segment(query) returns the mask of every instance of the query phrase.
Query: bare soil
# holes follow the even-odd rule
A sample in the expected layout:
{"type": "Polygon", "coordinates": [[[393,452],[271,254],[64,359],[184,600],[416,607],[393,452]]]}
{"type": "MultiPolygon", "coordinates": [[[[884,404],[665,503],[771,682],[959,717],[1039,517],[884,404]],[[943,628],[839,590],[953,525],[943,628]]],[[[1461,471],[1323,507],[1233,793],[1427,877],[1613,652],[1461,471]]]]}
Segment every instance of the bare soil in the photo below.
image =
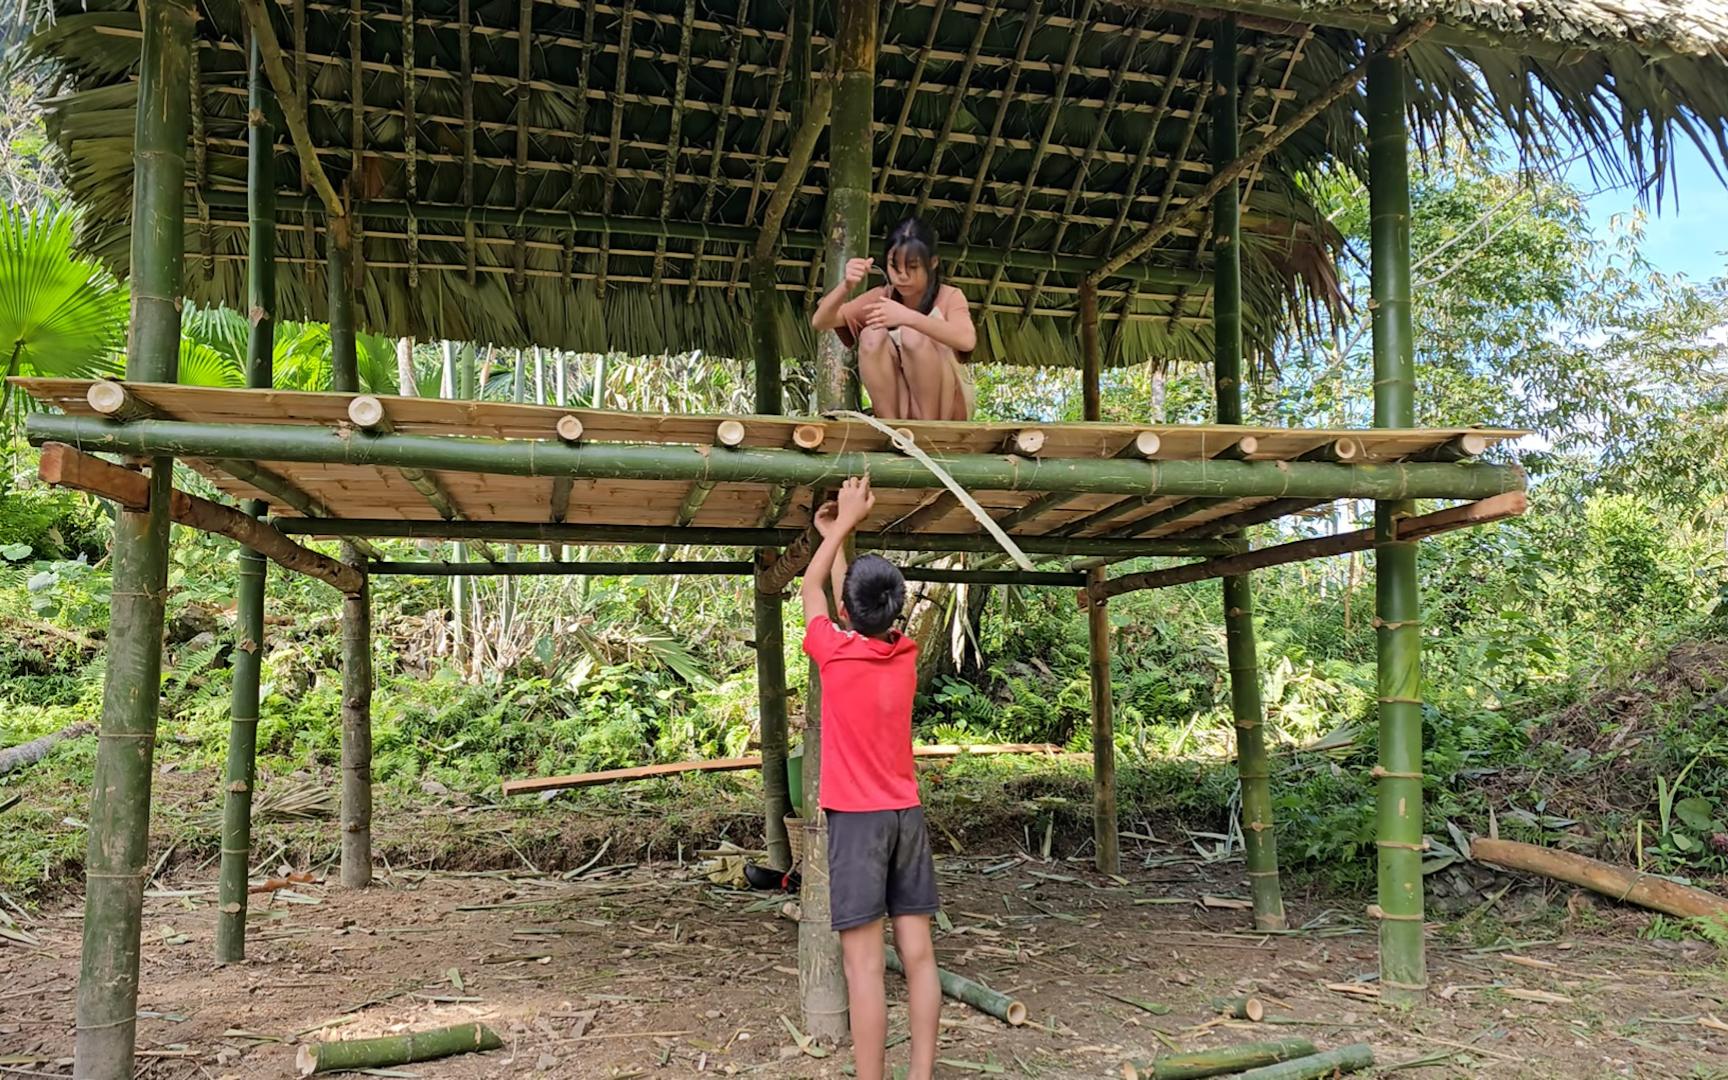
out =
{"type": "MultiPolygon", "coordinates": [[[[442,1080],[515,1076],[622,1078],[701,1074],[838,1078],[849,1068],[846,1048],[799,1050],[795,925],[778,912],[784,897],[716,886],[694,862],[591,868],[579,875],[387,871],[364,892],[311,883],[254,898],[248,963],[218,968],[211,960],[215,917],[213,871],[184,867],[153,883],[146,900],[139,1028],[140,1076],[165,1080],[291,1077],[297,1043],[370,1036],[482,1019],[505,1040],[503,1050],[401,1067],[384,1074],[442,1080]]],[[[954,1002],[945,1008],[939,1076],[1119,1077],[1124,1060],[1275,1038],[1306,1037],[1322,1048],[1366,1041],[1382,1066],[1422,1062],[1397,1076],[1728,1078],[1728,970],[1707,946],[1644,941],[1589,908],[1575,897],[1570,924],[1597,930],[1510,929],[1531,939],[1478,948],[1441,929],[1430,935],[1431,1001],[1410,1013],[1381,1007],[1375,997],[1376,938],[1361,918],[1298,897],[1291,909],[1299,933],[1256,935],[1238,906],[1240,865],[1202,864],[1169,845],[1146,844],[1122,880],[1019,852],[938,859],[950,930],[938,935],[939,962],[1024,1000],[1033,1022],[1017,1030],[954,1002]],[[1213,1002],[1247,991],[1264,999],[1268,1023],[1223,1021],[1213,1002]]],[[[0,1077],[69,1076],[81,909],[73,896],[26,924],[40,947],[0,946],[0,1077]]],[[[891,1032],[904,1032],[905,1015],[897,977],[890,975],[891,1032]]],[[[904,1043],[890,1050],[890,1063],[905,1063],[904,1043]]]]}

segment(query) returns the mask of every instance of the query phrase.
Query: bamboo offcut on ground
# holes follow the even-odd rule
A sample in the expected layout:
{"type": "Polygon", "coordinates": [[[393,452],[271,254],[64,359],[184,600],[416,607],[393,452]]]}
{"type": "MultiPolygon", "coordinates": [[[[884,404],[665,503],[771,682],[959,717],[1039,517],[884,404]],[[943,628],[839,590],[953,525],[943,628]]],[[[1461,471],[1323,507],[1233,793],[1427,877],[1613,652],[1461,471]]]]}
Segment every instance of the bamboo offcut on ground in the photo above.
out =
{"type": "Polygon", "coordinates": [[[1148,1060],[1132,1060],[1123,1064],[1122,1073],[1125,1080],[1198,1080],[1202,1078],[1240,1073],[1245,1070],[1307,1057],[1317,1053],[1314,1044],[1307,1039],[1294,1038],[1239,1045],[1204,1051],[1172,1054],[1148,1060]]]}
{"type": "Polygon", "coordinates": [[[1570,852],[1554,850],[1526,843],[1492,838],[1473,838],[1470,843],[1470,855],[1474,859],[1507,869],[1535,874],[1584,887],[1613,898],[1679,917],[1728,919],[1728,899],[1709,892],[1570,852]]]}
{"type": "Polygon", "coordinates": [[[93,725],[86,723],[76,723],[33,740],[0,750],[0,776],[40,761],[59,743],[85,735],[94,730],[93,725]]]}
{"type": "Polygon", "coordinates": [[[432,1060],[462,1053],[491,1051],[503,1046],[498,1035],[483,1023],[470,1023],[438,1029],[374,1038],[302,1045],[297,1051],[296,1066],[300,1077],[318,1073],[385,1068],[432,1060]]]}
{"type": "MultiPolygon", "coordinates": [[[[938,979],[944,995],[977,1009],[1014,1027],[1024,1025],[1029,1017],[1025,1006],[1022,1002],[965,977],[938,967],[938,979]]],[[[885,945],[885,963],[888,970],[904,975],[904,967],[896,949],[885,945]]]]}

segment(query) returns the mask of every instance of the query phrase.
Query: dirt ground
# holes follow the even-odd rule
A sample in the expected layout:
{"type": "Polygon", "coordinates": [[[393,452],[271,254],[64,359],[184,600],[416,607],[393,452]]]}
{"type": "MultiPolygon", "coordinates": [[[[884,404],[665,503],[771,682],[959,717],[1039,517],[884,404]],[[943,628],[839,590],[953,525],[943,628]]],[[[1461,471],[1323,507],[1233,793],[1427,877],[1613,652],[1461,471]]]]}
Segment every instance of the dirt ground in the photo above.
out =
{"type": "MultiPolygon", "coordinates": [[[[440,1080],[513,1076],[624,1078],[694,1074],[836,1077],[849,1073],[849,1052],[798,1049],[796,926],[778,911],[785,898],[716,886],[694,862],[591,868],[578,875],[386,871],[360,894],[316,882],[254,898],[248,963],[219,968],[211,960],[215,917],[213,870],[189,868],[154,883],[146,896],[137,1075],[160,1080],[291,1077],[296,1044],[484,1020],[504,1039],[503,1049],[377,1073],[440,1080]]],[[[1414,1077],[1728,1077],[1728,970],[1708,947],[1644,941],[1620,930],[1601,937],[1533,931],[1530,940],[1477,949],[1430,936],[1431,1003],[1409,1014],[1380,1008],[1374,997],[1375,938],[1358,914],[1293,903],[1294,933],[1272,936],[1248,932],[1246,912],[1234,906],[1240,867],[1199,867],[1173,849],[1146,845],[1121,880],[1019,853],[938,859],[949,929],[938,935],[939,962],[1025,1001],[1032,1023],[1015,1029],[952,1001],[945,1007],[939,1076],[1119,1077],[1125,1060],[1276,1038],[1308,1038],[1322,1048],[1368,1042],[1380,1064],[1414,1077]],[[1246,991],[1265,1000],[1267,1022],[1222,1021],[1213,1002],[1246,991]]],[[[0,942],[0,1078],[69,1076],[81,911],[74,900],[27,924],[40,947],[0,942]]],[[[891,1034],[904,1032],[905,1014],[898,978],[890,974],[891,1034]]],[[[904,1042],[890,1050],[890,1064],[905,1064],[904,1042]]]]}

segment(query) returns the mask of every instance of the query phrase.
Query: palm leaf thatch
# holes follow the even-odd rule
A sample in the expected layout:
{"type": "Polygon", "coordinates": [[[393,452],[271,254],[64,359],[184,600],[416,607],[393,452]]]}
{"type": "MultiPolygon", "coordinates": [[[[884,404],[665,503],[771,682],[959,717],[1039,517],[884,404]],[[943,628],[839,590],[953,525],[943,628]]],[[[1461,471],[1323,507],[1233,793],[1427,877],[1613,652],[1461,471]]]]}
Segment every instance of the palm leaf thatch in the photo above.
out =
{"type": "MultiPolygon", "coordinates": [[[[274,24],[323,171],[348,200],[357,223],[360,325],[375,332],[603,352],[749,355],[746,252],[786,160],[792,117],[808,90],[789,77],[788,4],[763,0],[587,0],[357,0],[273,0],[274,24]]],[[[1181,211],[1221,164],[1207,158],[1210,50],[1218,16],[1239,16],[1245,152],[1356,64],[1398,21],[1434,17],[1440,24],[1408,53],[1412,129],[1426,147],[1506,129],[1528,155],[1583,150],[1597,169],[1662,194],[1677,138],[1695,141],[1714,162],[1728,158],[1728,6],[1720,0],[1219,0],[1205,5],[1056,0],[884,0],[874,141],[877,234],[905,213],[922,212],[945,240],[946,274],[967,293],[981,324],[978,361],[1077,366],[1077,288],[1084,274],[1152,224],[1181,211]]],[[[127,260],[138,23],[132,0],[40,0],[52,8],[25,53],[59,80],[46,114],[89,251],[118,272],[127,260]]],[[[1285,334],[1337,312],[1336,237],[1303,180],[1320,167],[1366,172],[1360,85],[1275,149],[1243,184],[1244,324],[1252,360],[1267,362],[1285,334]]],[[[188,295],[198,303],[243,307],[246,105],[243,19],[236,0],[208,0],[200,24],[186,265],[188,295]]],[[[1209,221],[1198,213],[1099,290],[1108,365],[1208,360],[1212,352],[1209,221]]],[[[325,221],[306,168],[280,137],[279,314],[292,321],[325,318],[325,221]]],[[[828,155],[822,144],[786,218],[777,282],[780,339],[787,355],[810,352],[806,314],[824,285],[822,218],[828,155]]],[[[826,63],[830,7],[818,4],[817,65],[826,63]]]]}

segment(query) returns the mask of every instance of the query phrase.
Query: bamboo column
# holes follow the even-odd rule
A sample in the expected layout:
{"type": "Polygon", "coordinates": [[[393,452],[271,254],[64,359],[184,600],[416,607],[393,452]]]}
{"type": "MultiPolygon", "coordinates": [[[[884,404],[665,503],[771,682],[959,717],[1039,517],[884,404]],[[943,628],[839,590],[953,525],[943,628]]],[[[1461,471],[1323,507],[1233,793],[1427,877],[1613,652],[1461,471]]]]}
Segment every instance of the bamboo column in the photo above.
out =
{"type": "MultiPolygon", "coordinates": [[[[250,815],[254,784],[267,559],[253,548],[242,548],[239,556],[235,647],[232,662],[231,723],[227,760],[218,890],[216,957],[219,964],[244,960],[251,830],[250,815]]],[[[273,342],[275,305],[275,212],[274,129],[267,116],[273,98],[264,75],[258,42],[252,41],[249,53],[248,175],[249,217],[248,276],[249,333],[247,381],[251,388],[267,388],[273,385],[273,342]]],[[[260,520],[267,515],[267,503],[254,499],[245,505],[245,512],[260,520]]]]}
{"type": "MultiPolygon", "coordinates": [[[[1380,921],[1380,978],[1383,1002],[1412,1005],[1425,995],[1427,984],[1424,952],[1422,725],[1420,657],[1420,617],[1416,543],[1393,541],[1396,520],[1412,512],[1410,502],[1378,502],[1374,529],[1385,540],[1376,547],[1379,724],[1378,805],[1378,902],[1369,913],[1380,921]]],[[[1397,57],[1376,56],[1369,65],[1367,88],[1371,221],[1372,330],[1374,359],[1374,427],[1411,427],[1414,423],[1414,335],[1410,304],[1410,203],[1404,67],[1397,57]]]]}
{"type": "MultiPolygon", "coordinates": [[[[372,796],[371,783],[372,738],[370,708],[372,695],[370,582],[344,599],[342,617],[342,678],[341,733],[340,876],[343,887],[359,888],[369,884],[372,876],[371,841],[372,796]]],[[[329,264],[329,304],[332,347],[332,389],[338,392],[359,392],[353,301],[348,271],[350,250],[345,218],[334,221],[329,264]]],[[[366,556],[349,543],[341,544],[341,559],[365,573],[366,556]]]]}
{"type": "MultiPolygon", "coordinates": [[[[874,0],[838,0],[832,58],[834,83],[830,120],[828,187],[825,213],[828,241],[826,256],[827,287],[832,289],[842,282],[846,260],[866,254],[869,242],[872,129],[878,13],[874,0]]],[[[813,1036],[837,1040],[848,1034],[848,998],[838,936],[830,928],[826,823],[819,809],[821,758],[821,684],[814,663],[810,669],[803,765],[803,797],[806,815],[804,884],[799,946],[800,989],[805,1029],[813,1036]]],[[[818,347],[813,393],[816,412],[854,407],[857,401],[856,379],[850,377],[852,357],[835,335],[824,335],[818,347]]]]}
{"type": "MultiPolygon", "coordinates": [[[[1253,594],[1250,576],[1243,574],[1222,579],[1227,656],[1236,739],[1246,860],[1256,929],[1280,930],[1286,927],[1277,860],[1269,761],[1264,739],[1264,718],[1253,616],[1253,594]]],[[[1219,424],[1242,424],[1243,362],[1241,250],[1240,237],[1240,182],[1230,182],[1214,199],[1215,398],[1219,424]]],[[[1217,22],[1213,50],[1212,160],[1219,163],[1233,162],[1239,154],[1239,84],[1236,19],[1227,17],[1217,22]]]]}
{"type": "MultiPolygon", "coordinates": [[[[91,1080],[130,1080],[133,1074],[143,886],[148,876],[148,831],[154,742],[158,716],[172,460],[162,456],[151,461],[151,501],[147,512],[120,511],[113,528],[111,613],[103,703],[88,825],[82,956],[77,992],[74,1075],[91,1080]]],[[[176,381],[183,282],[185,162],[190,118],[192,41],[196,12],[191,0],[151,0],[141,5],[139,99],[156,105],[136,110],[130,274],[129,377],[143,381],[176,381]]]]}
{"type": "Polygon", "coordinates": [[[791,810],[787,768],[788,742],[786,673],[784,647],[782,596],[752,587],[755,613],[756,649],[766,846],[770,866],[779,870],[791,869],[791,856],[785,821],[791,810]]]}
{"type": "MultiPolygon", "coordinates": [[[[1092,714],[1093,767],[1093,811],[1095,864],[1100,873],[1118,873],[1120,867],[1110,654],[1109,626],[1106,603],[1084,591],[1080,594],[1088,616],[1090,693],[1092,714]]],[[[1082,282],[1080,293],[1080,331],[1083,354],[1083,408],[1085,421],[1094,422],[1101,420],[1101,364],[1096,287],[1089,279],[1082,282]]],[[[1102,586],[1106,573],[1100,568],[1089,571],[1088,584],[1102,586]]]]}

